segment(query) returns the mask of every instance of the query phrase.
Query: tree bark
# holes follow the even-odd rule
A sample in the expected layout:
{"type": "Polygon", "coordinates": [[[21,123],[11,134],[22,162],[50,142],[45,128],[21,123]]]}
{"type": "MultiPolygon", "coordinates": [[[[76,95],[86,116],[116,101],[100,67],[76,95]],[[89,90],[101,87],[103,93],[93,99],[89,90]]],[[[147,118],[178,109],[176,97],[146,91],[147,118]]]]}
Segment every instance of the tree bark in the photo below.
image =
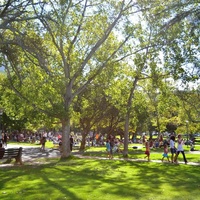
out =
{"type": "Polygon", "coordinates": [[[62,141],[61,154],[61,158],[66,158],[70,156],[71,155],[70,146],[70,119],[65,120],[67,121],[62,122],[62,141]]]}
{"type": "Polygon", "coordinates": [[[140,79],[136,76],[134,81],[133,84],[133,88],[132,86],[131,90],[127,104],[127,110],[125,118],[125,125],[124,140],[124,148],[123,155],[124,157],[128,157],[128,152],[129,136],[129,125],[130,115],[132,103],[132,99],[134,98],[134,92],[136,88],[138,80],[140,79]]]}
{"type": "Polygon", "coordinates": [[[80,152],[84,152],[86,143],[86,139],[87,133],[86,135],[84,131],[82,134],[82,136],[81,145],[79,150],[80,152]]]}
{"type": "Polygon", "coordinates": [[[129,121],[130,115],[129,117],[129,112],[127,112],[127,114],[125,118],[125,126],[124,141],[124,148],[123,155],[124,157],[128,157],[128,151],[129,137],[129,121]]]}

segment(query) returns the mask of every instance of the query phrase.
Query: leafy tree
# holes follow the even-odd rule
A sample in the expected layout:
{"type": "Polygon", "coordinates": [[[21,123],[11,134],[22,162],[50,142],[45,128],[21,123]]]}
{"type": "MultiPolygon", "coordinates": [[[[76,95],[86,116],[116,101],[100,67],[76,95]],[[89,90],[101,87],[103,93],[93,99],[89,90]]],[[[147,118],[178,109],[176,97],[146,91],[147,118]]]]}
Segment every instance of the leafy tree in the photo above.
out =
{"type": "Polygon", "coordinates": [[[89,0],[81,1],[52,1],[50,0],[41,5],[33,5],[33,9],[29,8],[23,16],[37,16],[38,20],[29,20],[17,22],[17,21],[10,22],[6,30],[0,34],[4,42],[1,46],[1,52],[3,56],[2,64],[5,68],[12,88],[20,98],[35,109],[53,118],[59,119],[62,125],[63,135],[63,146],[62,157],[66,157],[70,156],[69,134],[70,134],[70,120],[72,117],[73,102],[75,97],[79,95],[94,79],[98,75],[106,68],[112,65],[112,63],[124,55],[121,56],[120,50],[131,36],[124,31],[129,21],[128,16],[133,10],[135,14],[141,10],[136,3],[131,1],[127,2],[124,0],[118,2],[112,1],[100,1],[94,2],[89,0]],[[117,39],[116,33],[126,36],[117,39]],[[45,15],[50,17],[43,17],[45,15]]]}
{"type": "Polygon", "coordinates": [[[188,123],[189,129],[191,133],[199,132],[200,124],[200,119],[199,112],[200,114],[199,95],[199,88],[189,88],[186,90],[178,90],[175,92],[179,99],[179,106],[180,112],[179,110],[181,121],[179,129],[180,132],[185,132],[186,128],[186,124],[188,123]]]}
{"type": "MultiPolygon", "coordinates": [[[[200,13],[200,9],[198,0],[187,1],[183,0],[179,1],[164,1],[160,0],[158,1],[154,1],[151,9],[146,12],[146,20],[151,27],[154,31],[156,39],[156,43],[161,47],[164,58],[164,66],[176,79],[181,78],[185,82],[199,80],[199,31],[200,19],[199,21],[200,13]],[[160,5],[158,8],[156,5],[158,2],[160,5]]],[[[148,6],[148,4],[143,3],[143,5],[148,6]]]]}
{"type": "Polygon", "coordinates": [[[118,71],[120,67],[119,64],[116,63],[111,66],[103,71],[100,76],[95,79],[82,94],[82,95],[78,97],[76,102],[74,105],[74,110],[78,113],[77,115],[80,119],[80,127],[82,131],[81,151],[84,150],[86,141],[85,140],[91,131],[91,130],[95,131],[104,135],[116,134],[117,127],[120,121],[120,110],[115,107],[114,100],[116,98],[112,97],[115,95],[113,89],[117,89],[118,86],[114,85],[114,87],[110,88],[114,81],[116,77],[118,71]],[[109,87],[109,92],[108,90],[109,87]]]}
{"type": "Polygon", "coordinates": [[[0,98],[0,103],[1,107],[3,110],[3,120],[2,118],[3,125],[5,130],[20,130],[24,129],[28,130],[35,131],[43,126],[43,127],[47,127],[49,129],[53,128],[57,123],[55,119],[53,119],[49,118],[42,113],[39,112],[32,107],[28,105],[13,92],[9,86],[9,84],[5,74],[1,74],[0,85],[0,98]]]}
{"type": "MultiPolygon", "coordinates": [[[[132,111],[133,109],[133,113],[131,116],[132,120],[130,122],[130,126],[132,126],[136,134],[141,134],[142,132],[146,132],[149,130],[149,126],[152,125],[148,122],[150,122],[150,118],[148,110],[149,110],[148,98],[146,98],[145,91],[141,90],[142,91],[137,90],[135,93],[134,99],[133,102],[133,106],[132,111]]],[[[140,82],[139,85],[141,84],[140,82]]]]}
{"type": "MultiPolygon", "coordinates": [[[[165,71],[170,73],[175,80],[179,79],[188,85],[190,81],[198,81],[199,77],[199,15],[199,7],[199,2],[195,0],[191,1],[164,1],[160,0],[158,1],[154,1],[149,3],[149,1],[141,1],[141,5],[145,10],[144,15],[146,23],[146,26],[151,27],[153,40],[153,46],[156,47],[157,51],[163,59],[163,64],[165,71]],[[158,3],[161,6],[157,6],[158,3]]],[[[178,127],[182,120],[185,121],[185,117],[180,116],[184,113],[180,108],[177,99],[174,101],[177,108],[173,107],[173,111],[175,109],[175,113],[179,113],[179,117],[175,116],[174,117],[175,126],[178,127]]],[[[163,120],[159,117],[157,121],[163,120]]],[[[169,121],[168,121],[168,124],[174,123],[169,121]]],[[[177,94],[174,94],[170,96],[173,96],[177,94]]],[[[167,101],[171,102],[170,100],[167,101]]]]}
{"type": "Polygon", "coordinates": [[[106,117],[108,111],[110,106],[102,90],[104,88],[101,88],[95,84],[91,84],[84,92],[85,93],[78,97],[77,101],[74,105],[74,109],[79,117],[79,125],[81,130],[82,138],[80,149],[80,151],[84,151],[86,142],[86,138],[92,130],[97,130],[98,125],[99,125],[101,120],[106,117]]]}

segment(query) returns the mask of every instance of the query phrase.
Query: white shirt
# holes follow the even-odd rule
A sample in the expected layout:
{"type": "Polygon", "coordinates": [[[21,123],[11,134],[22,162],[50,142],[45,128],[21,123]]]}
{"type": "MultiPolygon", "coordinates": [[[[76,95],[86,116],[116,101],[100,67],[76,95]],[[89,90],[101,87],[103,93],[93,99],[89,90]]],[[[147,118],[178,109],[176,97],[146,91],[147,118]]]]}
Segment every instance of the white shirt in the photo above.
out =
{"type": "Polygon", "coordinates": [[[183,151],[183,140],[182,139],[178,139],[178,142],[177,151],[183,151]]]}
{"type": "Polygon", "coordinates": [[[174,148],[175,147],[175,143],[171,138],[170,140],[170,148],[174,148]]]}

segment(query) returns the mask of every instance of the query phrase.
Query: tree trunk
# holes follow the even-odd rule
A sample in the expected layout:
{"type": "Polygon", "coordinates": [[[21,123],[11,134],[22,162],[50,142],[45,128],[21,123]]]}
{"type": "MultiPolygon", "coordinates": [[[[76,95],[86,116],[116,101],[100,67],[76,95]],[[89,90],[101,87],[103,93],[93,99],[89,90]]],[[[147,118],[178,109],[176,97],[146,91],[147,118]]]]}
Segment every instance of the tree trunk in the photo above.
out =
{"type": "Polygon", "coordinates": [[[131,109],[132,104],[132,100],[134,97],[134,92],[137,85],[137,83],[139,79],[136,75],[134,82],[133,83],[133,87],[131,89],[129,97],[127,104],[127,110],[125,118],[125,125],[124,140],[124,150],[123,155],[124,157],[128,157],[128,152],[129,136],[129,124],[131,109]]]}
{"type": "Polygon", "coordinates": [[[130,111],[128,111],[126,116],[125,119],[125,125],[124,140],[124,148],[123,155],[124,157],[128,157],[128,151],[129,137],[129,113],[128,112],[130,111]]]}
{"type": "Polygon", "coordinates": [[[62,122],[62,139],[61,154],[61,158],[66,158],[70,156],[71,155],[70,146],[70,119],[68,119],[64,122],[62,122]]]}

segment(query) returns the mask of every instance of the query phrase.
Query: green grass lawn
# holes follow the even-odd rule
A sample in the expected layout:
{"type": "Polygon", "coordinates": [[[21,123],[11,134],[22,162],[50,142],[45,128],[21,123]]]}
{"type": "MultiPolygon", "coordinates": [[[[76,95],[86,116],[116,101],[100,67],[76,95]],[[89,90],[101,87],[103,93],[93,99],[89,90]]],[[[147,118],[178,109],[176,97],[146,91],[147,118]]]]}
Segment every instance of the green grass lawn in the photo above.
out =
{"type": "MultiPolygon", "coordinates": [[[[56,159],[40,160],[41,165],[26,163],[22,166],[0,167],[0,199],[5,200],[81,200],[154,200],[200,200],[200,166],[187,165],[183,164],[176,165],[166,162],[162,163],[148,162],[138,162],[123,160],[111,160],[81,159],[73,157],[65,160],[56,159]],[[45,164],[47,160],[49,164],[45,164]]],[[[144,159],[144,154],[145,148],[139,144],[129,144],[129,158],[144,159]],[[131,148],[138,145],[141,148],[135,149],[131,148]]],[[[105,147],[87,147],[86,152],[82,155],[89,156],[93,156],[106,157],[106,152],[105,147]]],[[[200,154],[194,154],[188,151],[190,147],[184,146],[186,155],[189,162],[200,162],[200,154]]],[[[161,160],[163,149],[151,149],[151,160],[161,160]]],[[[122,154],[116,152],[113,158],[123,158],[122,154]]],[[[47,147],[52,148],[54,144],[47,142],[47,147]]],[[[178,160],[183,161],[182,155],[180,155],[178,160]]],[[[31,146],[34,144],[26,144],[31,146]]]]}
{"type": "MultiPolygon", "coordinates": [[[[145,149],[143,145],[138,143],[136,144],[129,144],[129,158],[132,159],[143,159],[145,155],[144,154],[145,149]],[[131,147],[136,146],[140,147],[138,149],[134,149],[131,147]]],[[[100,146],[102,147],[86,147],[86,151],[83,154],[83,155],[88,156],[93,156],[106,157],[107,155],[105,146],[100,146]]],[[[200,154],[191,153],[189,150],[190,150],[190,147],[186,145],[184,145],[185,152],[188,162],[199,162],[200,164],[200,154]]],[[[163,152],[163,148],[155,148],[151,150],[151,154],[150,156],[151,160],[161,160],[163,152]]],[[[8,144],[16,145],[14,144],[19,145],[19,143],[22,147],[25,146],[34,146],[38,147],[42,146],[37,143],[36,144],[28,143],[21,143],[11,142],[8,144]]],[[[47,149],[48,148],[53,148],[54,146],[52,142],[47,141],[45,145],[47,149]]],[[[123,155],[120,153],[115,153],[114,156],[116,158],[123,158],[123,155]]],[[[183,161],[182,155],[180,154],[178,158],[178,161],[183,161]]],[[[200,151],[200,145],[196,145],[195,148],[196,150],[200,151]]],[[[73,150],[78,151],[78,147],[74,148],[75,149],[73,150]]],[[[170,150],[169,152],[169,156],[171,156],[170,154],[170,150]]]]}
{"type": "MultiPolygon", "coordinates": [[[[10,144],[20,146],[18,145],[25,146],[42,146],[38,143],[40,142],[33,143],[25,142],[16,142],[10,141],[9,140],[8,145],[10,144]]],[[[53,143],[54,142],[48,141],[47,141],[45,145],[47,148],[52,148],[54,146],[53,143]]]]}
{"type": "MultiPolygon", "coordinates": [[[[133,159],[144,159],[145,153],[144,155],[145,149],[141,144],[130,144],[129,147],[129,153],[128,158],[133,159]],[[135,149],[131,148],[134,146],[138,146],[141,148],[135,149]]],[[[88,156],[93,156],[106,157],[106,151],[105,147],[87,147],[87,148],[83,155],[88,156]]],[[[184,146],[185,150],[185,154],[188,161],[189,162],[196,162],[200,163],[200,155],[199,153],[197,154],[193,152],[189,152],[190,148],[186,146],[184,146]]],[[[163,148],[153,148],[155,149],[151,149],[150,155],[150,159],[153,160],[162,160],[163,148]]],[[[120,153],[114,153],[114,158],[123,158],[123,155],[120,153]]],[[[178,158],[178,161],[183,161],[183,158],[181,153],[178,158]]],[[[169,157],[171,157],[170,150],[169,151],[169,157]]],[[[166,159],[165,160],[166,162],[166,159]]]]}
{"type": "Polygon", "coordinates": [[[1,199],[6,200],[89,200],[151,200],[200,200],[200,185],[199,166],[166,164],[149,162],[137,162],[113,160],[100,160],[71,158],[66,160],[52,159],[50,164],[39,165],[29,165],[0,168],[0,191],[1,199]]]}

